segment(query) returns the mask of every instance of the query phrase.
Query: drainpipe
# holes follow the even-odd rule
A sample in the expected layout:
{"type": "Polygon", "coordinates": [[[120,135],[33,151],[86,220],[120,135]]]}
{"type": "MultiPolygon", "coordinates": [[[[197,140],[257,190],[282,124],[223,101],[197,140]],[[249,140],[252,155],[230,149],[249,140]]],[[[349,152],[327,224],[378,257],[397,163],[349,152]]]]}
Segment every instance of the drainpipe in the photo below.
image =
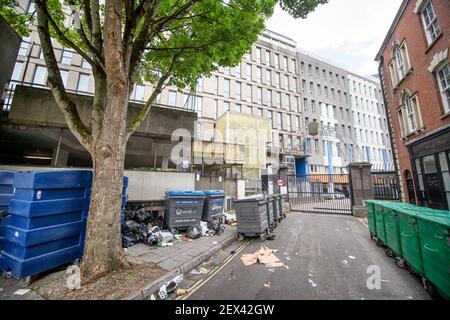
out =
{"type": "Polygon", "coordinates": [[[389,112],[388,104],[389,104],[386,96],[385,87],[385,81],[383,71],[384,62],[384,58],[381,54],[379,57],[379,66],[378,71],[380,80],[382,96],[384,103],[384,105],[387,123],[390,135],[390,141],[394,166],[398,183],[398,192],[400,196],[400,199],[404,199],[404,195],[402,193],[402,189],[400,186],[402,182],[400,170],[397,163],[398,159],[394,147],[394,132],[391,121],[392,121],[393,116],[392,112],[390,120],[388,117],[388,110],[389,112]]]}

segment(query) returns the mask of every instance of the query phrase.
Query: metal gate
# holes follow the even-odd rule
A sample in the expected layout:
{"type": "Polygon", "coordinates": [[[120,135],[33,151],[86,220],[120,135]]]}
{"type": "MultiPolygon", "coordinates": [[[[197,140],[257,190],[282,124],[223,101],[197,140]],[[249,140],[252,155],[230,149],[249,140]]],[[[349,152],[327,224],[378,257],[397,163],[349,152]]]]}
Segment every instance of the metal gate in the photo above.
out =
{"type": "Polygon", "coordinates": [[[349,178],[349,174],[309,174],[307,175],[288,176],[288,192],[292,210],[307,213],[318,213],[351,215],[351,209],[352,205],[349,178]]]}
{"type": "Polygon", "coordinates": [[[397,176],[395,172],[372,172],[372,181],[374,193],[374,198],[377,200],[384,200],[395,201],[400,200],[400,187],[398,181],[397,176]]]}

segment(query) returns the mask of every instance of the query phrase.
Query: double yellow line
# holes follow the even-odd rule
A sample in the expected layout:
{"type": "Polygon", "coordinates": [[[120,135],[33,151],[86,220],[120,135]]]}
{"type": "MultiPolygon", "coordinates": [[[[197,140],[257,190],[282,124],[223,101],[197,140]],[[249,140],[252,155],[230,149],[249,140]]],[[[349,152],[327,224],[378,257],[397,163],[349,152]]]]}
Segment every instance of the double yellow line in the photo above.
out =
{"type": "Polygon", "coordinates": [[[185,300],[187,299],[194,293],[204,285],[213,277],[229,264],[232,260],[235,257],[248,246],[251,242],[252,241],[248,240],[240,246],[235,250],[235,253],[229,256],[225,259],[224,260],[221,265],[216,267],[210,275],[205,279],[201,279],[197,282],[190,288],[189,287],[189,292],[187,295],[181,296],[176,298],[176,300],[185,300]]]}

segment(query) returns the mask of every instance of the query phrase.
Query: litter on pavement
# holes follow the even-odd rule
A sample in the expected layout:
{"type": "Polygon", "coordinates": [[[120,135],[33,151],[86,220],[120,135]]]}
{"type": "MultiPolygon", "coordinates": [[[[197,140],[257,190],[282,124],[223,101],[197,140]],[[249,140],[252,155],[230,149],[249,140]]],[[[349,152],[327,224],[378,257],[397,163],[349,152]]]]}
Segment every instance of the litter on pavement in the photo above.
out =
{"type": "Polygon", "coordinates": [[[16,295],[23,295],[29,292],[31,290],[29,289],[20,289],[16,291],[13,293],[16,295]]]}
{"type": "Polygon", "coordinates": [[[260,250],[252,254],[246,254],[241,257],[241,259],[245,266],[253,265],[258,263],[264,265],[269,268],[276,268],[283,267],[289,270],[289,267],[287,266],[276,257],[274,253],[278,252],[263,245],[260,250]]]}
{"type": "Polygon", "coordinates": [[[158,295],[161,300],[164,300],[168,298],[168,294],[174,291],[178,286],[184,279],[184,277],[182,274],[174,278],[170,281],[162,285],[159,290],[158,295]]]}

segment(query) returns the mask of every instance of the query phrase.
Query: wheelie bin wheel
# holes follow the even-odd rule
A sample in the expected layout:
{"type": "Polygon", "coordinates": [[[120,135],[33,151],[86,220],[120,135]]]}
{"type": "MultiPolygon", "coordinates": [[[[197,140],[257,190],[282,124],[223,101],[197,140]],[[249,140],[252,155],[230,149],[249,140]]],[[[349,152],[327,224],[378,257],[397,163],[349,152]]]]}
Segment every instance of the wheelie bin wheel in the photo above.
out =
{"type": "Polygon", "coordinates": [[[239,235],[238,233],[238,239],[239,241],[243,241],[244,239],[244,235],[240,233],[239,235]]]}
{"type": "Polygon", "coordinates": [[[437,298],[437,292],[436,288],[433,283],[432,283],[427,279],[424,277],[423,276],[422,281],[423,285],[426,291],[429,293],[430,297],[434,299],[437,298]]]}
{"type": "Polygon", "coordinates": [[[402,269],[406,267],[406,263],[404,259],[400,258],[399,257],[396,261],[396,266],[402,269]]]}
{"type": "Polygon", "coordinates": [[[382,247],[383,245],[382,241],[381,240],[377,240],[376,244],[378,247],[382,247]]]}
{"type": "Polygon", "coordinates": [[[391,258],[395,256],[394,251],[393,253],[392,249],[389,248],[385,250],[385,254],[389,257],[391,258]]]}
{"type": "Polygon", "coordinates": [[[260,234],[260,240],[261,242],[265,242],[266,240],[266,234],[260,234]]]}
{"type": "Polygon", "coordinates": [[[374,233],[370,232],[370,237],[372,241],[374,238],[373,234],[374,233]]]}
{"type": "Polygon", "coordinates": [[[19,286],[21,289],[25,289],[31,284],[32,280],[31,276],[26,276],[28,277],[21,278],[19,282],[19,286]]]}

